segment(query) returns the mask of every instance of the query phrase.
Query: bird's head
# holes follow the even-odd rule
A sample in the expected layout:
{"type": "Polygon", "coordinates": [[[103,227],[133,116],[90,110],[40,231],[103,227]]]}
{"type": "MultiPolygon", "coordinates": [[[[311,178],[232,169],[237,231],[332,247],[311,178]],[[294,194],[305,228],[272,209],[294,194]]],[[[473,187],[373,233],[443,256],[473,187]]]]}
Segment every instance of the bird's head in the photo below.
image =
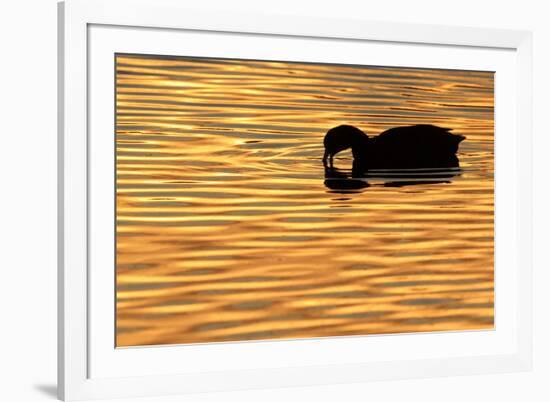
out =
{"type": "Polygon", "coordinates": [[[340,152],[351,148],[355,158],[365,147],[368,141],[368,135],[356,127],[349,125],[340,125],[329,130],[324,137],[324,146],[325,150],[323,158],[323,162],[326,164],[328,159],[331,163],[334,156],[335,155],[340,152]]]}

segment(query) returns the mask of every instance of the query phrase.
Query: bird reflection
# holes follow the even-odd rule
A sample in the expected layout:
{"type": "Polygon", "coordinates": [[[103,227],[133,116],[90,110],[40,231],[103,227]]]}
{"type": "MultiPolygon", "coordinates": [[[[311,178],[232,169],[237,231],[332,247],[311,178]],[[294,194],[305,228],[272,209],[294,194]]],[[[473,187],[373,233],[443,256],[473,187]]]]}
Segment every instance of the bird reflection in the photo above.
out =
{"type": "Polygon", "coordinates": [[[449,183],[453,177],[456,177],[462,173],[457,160],[455,166],[442,168],[420,169],[393,169],[363,170],[360,164],[354,162],[352,169],[341,169],[325,165],[325,178],[324,185],[333,192],[345,194],[347,193],[362,192],[367,188],[372,186],[399,187],[426,184],[434,184],[449,183]],[[378,184],[372,184],[368,181],[374,182],[378,184]]]}
{"type": "Polygon", "coordinates": [[[324,183],[326,187],[337,192],[345,193],[358,191],[371,186],[365,178],[354,176],[352,172],[325,165],[325,179],[324,183]]]}

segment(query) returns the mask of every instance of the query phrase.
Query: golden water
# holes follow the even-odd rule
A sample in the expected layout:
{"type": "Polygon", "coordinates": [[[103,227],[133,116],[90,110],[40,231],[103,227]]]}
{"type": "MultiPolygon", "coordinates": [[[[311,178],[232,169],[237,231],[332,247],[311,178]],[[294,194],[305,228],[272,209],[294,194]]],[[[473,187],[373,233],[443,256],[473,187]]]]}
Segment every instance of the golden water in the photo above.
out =
{"type": "MultiPolygon", "coordinates": [[[[350,335],[493,328],[493,230],[493,73],[485,72],[358,67],[314,64],[118,55],[117,60],[117,190],[117,346],[121,346],[350,335]],[[400,125],[430,123],[448,127],[468,138],[460,146],[461,175],[442,181],[399,186],[380,178],[368,179],[370,186],[361,189],[333,190],[325,186],[322,139],[327,129],[343,123],[357,125],[371,136],[400,125]]],[[[338,155],[334,165],[347,170],[351,164],[350,152],[338,155]]]]}

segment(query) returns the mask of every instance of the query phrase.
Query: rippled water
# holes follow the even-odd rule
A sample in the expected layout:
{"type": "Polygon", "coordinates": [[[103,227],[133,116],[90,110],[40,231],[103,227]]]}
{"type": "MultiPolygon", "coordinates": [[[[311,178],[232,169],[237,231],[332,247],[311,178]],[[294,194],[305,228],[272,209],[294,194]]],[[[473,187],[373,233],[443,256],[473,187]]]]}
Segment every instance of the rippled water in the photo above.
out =
{"type": "MultiPolygon", "coordinates": [[[[493,73],[213,59],[118,55],[117,60],[117,267],[117,346],[121,346],[475,329],[493,328],[493,130],[493,73]],[[450,178],[415,179],[375,174],[362,180],[326,176],[321,162],[323,135],[329,128],[344,123],[356,125],[372,136],[399,125],[430,123],[448,127],[468,138],[460,145],[461,172],[450,178]]],[[[351,167],[351,154],[345,151],[334,160],[344,177],[351,167]]]]}

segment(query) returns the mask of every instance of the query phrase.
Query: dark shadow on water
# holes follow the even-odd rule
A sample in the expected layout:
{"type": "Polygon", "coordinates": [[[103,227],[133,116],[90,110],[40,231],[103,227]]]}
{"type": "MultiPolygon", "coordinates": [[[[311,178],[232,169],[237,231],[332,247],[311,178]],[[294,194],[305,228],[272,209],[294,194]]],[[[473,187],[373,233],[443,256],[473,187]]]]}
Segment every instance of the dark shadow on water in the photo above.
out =
{"type": "Polygon", "coordinates": [[[336,192],[347,193],[358,192],[370,186],[367,180],[362,178],[354,178],[351,172],[345,170],[341,170],[337,168],[329,167],[325,166],[325,179],[324,183],[326,187],[336,192]]]}
{"type": "Polygon", "coordinates": [[[53,384],[35,384],[34,386],[35,390],[36,390],[49,397],[53,399],[57,400],[57,385],[53,384]]]}
{"type": "Polygon", "coordinates": [[[428,184],[439,184],[450,183],[452,178],[460,175],[462,171],[458,166],[449,168],[435,169],[389,169],[364,171],[354,166],[352,170],[325,166],[325,178],[324,185],[332,192],[346,194],[363,192],[366,188],[375,186],[392,187],[399,187],[428,184]]]}

